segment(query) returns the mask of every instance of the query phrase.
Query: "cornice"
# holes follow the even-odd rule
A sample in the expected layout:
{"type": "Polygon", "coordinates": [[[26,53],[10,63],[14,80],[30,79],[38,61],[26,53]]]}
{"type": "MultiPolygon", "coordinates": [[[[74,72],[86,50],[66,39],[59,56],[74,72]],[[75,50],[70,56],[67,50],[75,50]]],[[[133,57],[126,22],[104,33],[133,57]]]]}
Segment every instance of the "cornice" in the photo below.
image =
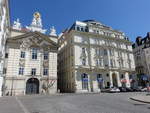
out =
{"type": "Polygon", "coordinates": [[[132,45],[132,42],[122,39],[112,37],[99,34],[87,32],[82,32],[74,30],[72,30],[68,33],[76,34],[77,35],[81,35],[89,37],[91,37],[89,36],[94,37],[101,38],[105,40],[113,40],[118,41],[124,43],[126,43],[132,45]]]}

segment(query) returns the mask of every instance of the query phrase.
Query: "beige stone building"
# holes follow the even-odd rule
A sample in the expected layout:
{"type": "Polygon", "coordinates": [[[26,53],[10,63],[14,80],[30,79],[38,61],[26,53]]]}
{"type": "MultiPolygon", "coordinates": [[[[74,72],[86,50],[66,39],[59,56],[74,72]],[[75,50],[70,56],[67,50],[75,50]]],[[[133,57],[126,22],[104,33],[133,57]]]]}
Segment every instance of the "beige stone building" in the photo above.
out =
{"type": "Polygon", "coordinates": [[[4,78],[3,71],[4,62],[5,54],[5,47],[6,39],[9,37],[10,33],[10,24],[9,9],[9,5],[8,0],[0,0],[0,96],[2,95],[3,85],[3,76],[4,78]]]}
{"type": "Polygon", "coordinates": [[[68,29],[63,32],[60,36],[58,40],[59,47],[58,54],[58,88],[62,92],[99,92],[101,88],[112,87],[132,87],[132,81],[134,77],[133,75],[135,71],[135,66],[134,59],[132,51],[132,45],[128,38],[124,34],[124,33],[113,29],[98,22],[94,20],[88,20],[84,21],[77,21],[68,29]]]}
{"type": "Polygon", "coordinates": [[[139,35],[136,39],[136,41],[133,45],[133,50],[135,62],[136,70],[139,81],[139,85],[142,86],[146,86],[147,82],[149,82],[150,84],[150,33],[148,32],[146,36],[143,38],[140,36],[139,35]]]}
{"type": "MultiPolygon", "coordinates": [[[[35,21],[37,21],[34,26],[36,29],[36,26],[39,28],[34,31],[30,29],[22,29],[19,20],[18,20],[14,23],[13,28],[11,32],[11,36],[7,41],[6,45],[5,66],[5,89],[4,91],[5,95],[15,95],[36,94],[53,94],[57,92],[57,45],[56,40],[57,42],[57,36],[43,34],[43,32],[42,27],[41,27],[37,26],[39,18],[36,19],[36,17],[34,14],[35,21]]],[[[32,25],[28,27],[28,28],[32,27],[33,23],[32,25]]]]}

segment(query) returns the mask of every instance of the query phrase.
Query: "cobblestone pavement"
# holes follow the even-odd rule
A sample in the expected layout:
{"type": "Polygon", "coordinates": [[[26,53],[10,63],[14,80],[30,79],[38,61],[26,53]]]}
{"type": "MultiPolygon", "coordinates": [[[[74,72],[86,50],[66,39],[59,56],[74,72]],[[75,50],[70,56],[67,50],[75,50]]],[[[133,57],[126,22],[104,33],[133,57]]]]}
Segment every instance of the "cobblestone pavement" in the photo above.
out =
{"type": "Polygon", "coordinates": [[[145,93],[102,93],[100,94],[65,94],[49,95],[51,96],[45,95],[34,95],[28,96],[8,97],[4,97],[0,98],[0,113],[150,113],[150,104],[146,104],[138,102],[133,101],[129,99],[131,97],[141,95],[145,95],[145,93]]]}

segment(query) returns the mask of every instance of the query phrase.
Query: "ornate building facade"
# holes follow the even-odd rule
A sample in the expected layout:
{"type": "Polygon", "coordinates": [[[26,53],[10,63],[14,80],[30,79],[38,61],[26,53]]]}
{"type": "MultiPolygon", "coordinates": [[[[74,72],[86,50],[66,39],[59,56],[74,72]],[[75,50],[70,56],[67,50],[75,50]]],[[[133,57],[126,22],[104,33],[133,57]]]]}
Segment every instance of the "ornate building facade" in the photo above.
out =
{"type": "Polygon", "coordinates": [[[128,38],[124,34],[124,33],[113,29],[98,22],[94,20],[87,20],[82,22],[81,21],[77,21],[68,29],[63,32],[60,36],[58,40],[59,47],[58,54],[58,88],[62,92],[99,92],[101,88],[112,87],[132,87],[132,81],[134,77],[133,75],[135,72],[135,66],[134,59],[132,51],[132,45],[128,38]]]}
{"type": "MultiPolygon", "coordinates": [[[[5,66],[5,87],[4,94],[7,95],[15,95],[36,94],[42,93],[47,94],[53,94],[57,92],[57,42],[57,35],[49,35],[43,34],[46,30],[42,30],[42,23],[40,13],[36,12],[34,15],[33,20],[30,26],[25,28],[22,28],[22,26],[18,18],[18,20],[14,22],[13,28],[11,32],[11,36],[7,41],[6,45],[5,66]]],[[[56,32],[54,28],[50,31],[54,33],[50,34],[55,34],[56,32]]]]}
{"type": "Polygon", "coordinates": [[[9,11],[9,9],[8,0],[0,0],[0,96],[2,95],[2,91],[3,87],[2,89],[3,81],[3,76],[4,78],[3,71],[4,62],[5,52],[5,47],[6,39],[9,37],[10,33],[10,28],[9,30],[10,26],[9,11]]]}
{"type": "Polygon", "coordinates": [[[135,63],[137,75],[139,79],[139,85],[146,86],[146,84],[149,80],[150,82],[150,33],[148,32],[146,37],[142,38],[143,37],[139,36],[136,38],[136,42],[133,45],[133,50],[135,61],[135,63]]]}

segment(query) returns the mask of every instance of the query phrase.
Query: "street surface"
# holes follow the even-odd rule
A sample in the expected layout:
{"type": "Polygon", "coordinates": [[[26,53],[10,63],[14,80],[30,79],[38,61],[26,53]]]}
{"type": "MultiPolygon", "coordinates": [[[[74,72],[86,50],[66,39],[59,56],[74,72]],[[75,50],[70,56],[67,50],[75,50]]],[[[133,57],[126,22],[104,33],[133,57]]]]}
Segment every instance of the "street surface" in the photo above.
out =
{"type": "Polygon", "coordinates": [[[47,96],[43,95],[38,95],[11,97],[4,97],[0,98],[0,113],[150,113],[150,104],[146,104],[134,101],[129,99],[130,97],[138,95],[145,95],[145,93],[137,92],[139,93],[111,93],[91,94],[60,94],[47,96]]]}

